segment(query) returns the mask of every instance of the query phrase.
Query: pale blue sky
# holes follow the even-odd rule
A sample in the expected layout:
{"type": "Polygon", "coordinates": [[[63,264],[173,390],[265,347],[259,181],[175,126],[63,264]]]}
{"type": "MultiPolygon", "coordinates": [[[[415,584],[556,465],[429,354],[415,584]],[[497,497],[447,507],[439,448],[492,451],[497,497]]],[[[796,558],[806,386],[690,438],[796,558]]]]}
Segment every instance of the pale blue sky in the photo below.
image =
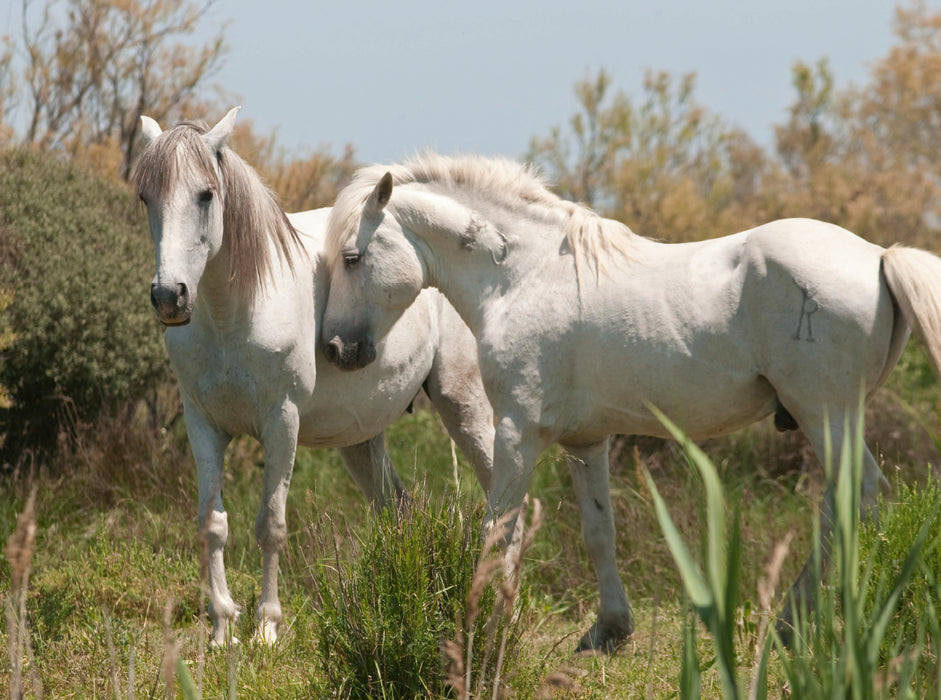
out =
{"type": "MultiPolygon", "coordinates": [[[[886,54],[893,41],[894,2],[887,0],[482,0],[461,3],[442,0],[340,0],[305,2],[278,0],[219,0],[202,26],[208,36],[225,20],[230,51],[216,81],[244,106],[240,118],[253,120],[259,132],[277,131],[280,145],[291,148],[328,146],[335,154],[352,142],[360,162],[392,162],[429,147],[442,151],[523,156],[533,135],[545,136],[553,125],[564,124],[577,107],[572,84],[605,68],[618,88],[638,97],[646,67],[676,74],[697,72],[696,100],[768,147],[772,142],[772,124],[782,122],[795,93],[790,81],[792,63],[829,58],[838,87],[865,83],[872,62],[886,54]]],[[[19,19],[19,0],[0,0],[3,17],[19,19]]],[[[222,115],[188,115],[212,121],[222,115]]],[[[929,0],[928,7],[941,7],[941,0],[929,0]]]]}
{"type": "Polygon", "coordinates": [[[576,107],[572,84],[604,67],[612,76],[616,87],[638,96],[646,67],[673,73],[697,72],[697,101],[744,129],[763,146],[772,144],[771,124],[783,121],[795,94],[790,82],[790,67],[798,59],[811,63],[828,56],[839,87],[865,83],[872,61],[885,55],[892,43],[893,3],[888,0],[613,0],[552,0],[448,2],[440,0],[296,2],[245,0],[224,0],[213,11],[211,22],[232,19],[227,31],[231,52],[217,81],[240,98],[242,114],[264,131],[277,128],[282,146],[327,145],[337,153],[346,142],[352,143],[361,162],[391,162],[428,147],[447,153],[470,152],[518,157],[525,153],[531,136],[547,134],[551,126],[565,123],[576,107]]]}

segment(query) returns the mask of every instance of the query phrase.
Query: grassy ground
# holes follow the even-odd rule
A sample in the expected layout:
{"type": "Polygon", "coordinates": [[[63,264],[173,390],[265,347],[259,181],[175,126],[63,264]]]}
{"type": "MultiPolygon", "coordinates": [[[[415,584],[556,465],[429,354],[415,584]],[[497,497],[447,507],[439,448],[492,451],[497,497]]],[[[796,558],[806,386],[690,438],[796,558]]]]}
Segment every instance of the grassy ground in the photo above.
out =
{"type": "MultiPolygon", "coordinates": [[[[355,552],[374,519],[333,451],[300,451],[288,505],[289,544],[281,565],[282,596],[288,631],[273,649],[244,644],[228,651],[208,651],[205,600],[200,588],[200,546],[196,536],[195,475],[179,422],[163,433],[148,429],[145,417],[126,417],[86,432],[70,447],[64,446],[53,476],[45,473],[8,480],[0,508],[0,536],[9,539],[32,486],[36,488],[36,529],[26,601],[29,646],[0,668],[0,683],[12,683],[15,663],[23,658],[21,683],[30,697],[165,697],[169,677],[172,696],[182,696],[174,654],[206,697],[318,697],[328,693],[318,652],[316,570],[325,555],[323,543],[333,541],[338,552],[355,552]]],[[[598,600],[563,459],[554,451],[542,456],[531,494],[544,505],[544,520],[524,564],[524,607],[520,645],[505,677],[518,697],[665,697],[678,692],[686,608],[682,586],[658,525],[642,470],[648,469],[691,548],[697,551],[702,529],[698,483],[675,444],[626,439],[617,443],[612,482],[620,568],[634,606],[637,632],[617,655],[576,657],[571,650],[592,621],[598,600]]],[[[823,481],[800,437],[775,434],[769,423],[705,446],[722,475],[730,506],[741,510],[744,566],[739,577],[739,675],[751,677],[762,610],[756,592],[777,543],[792,536],[780,580],[790,582],[810,550],[810,525],[823,481]]],[[[870,441],[878,444],[888,472],[921,478],[937,460],[937,429],[921,417],[935,415],[936,390],[920,354],[908,353],[902,373],[879,396],[879,407],[870,417],[870,441]]],[[[461,499],[470,518],[484,497],[462,459],[455,468],[447,439],[434,414],[423,410],[404,417],[388,433],[389,449],[403,479],[434,501],[461,499]]],[[[251,639],[261,559],[252,535],[263,460],[254,442],[240,439],[231,449],[225,493],[230,529],[226,558],[230,589],[244,611],[235,636],[251,639]]],[[[8,548],[0,574],[9,604],[16,551],[8,548]]],[[[718,697],[722,691],[713,668],[703,675],[703,696],[718,697]]],[[[0,648],[12,649],[15,629],[5,617],[0,648]]],[[[697,636],[700,658],[708,661],[713,653],[704,631],[697,636]]],[[[780,669],[771,664],[771,694],[782,694],[780,669]]],[[[165,397],[167,416],[174,413],[172,392],[165,397]]]]}

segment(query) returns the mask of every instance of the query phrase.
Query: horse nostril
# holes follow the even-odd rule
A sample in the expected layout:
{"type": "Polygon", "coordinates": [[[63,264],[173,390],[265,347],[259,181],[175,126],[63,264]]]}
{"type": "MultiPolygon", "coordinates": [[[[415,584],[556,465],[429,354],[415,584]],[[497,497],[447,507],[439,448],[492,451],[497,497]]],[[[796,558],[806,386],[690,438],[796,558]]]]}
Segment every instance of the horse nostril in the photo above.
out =
{"type": "Polygon", "coordinates": [[[178,303],[180,307],[185,306],[188,300],[188,289],[186,283],[180,283],[177,285],[178,291],[178,303]]]}
{"type": "Polygon", "coordinates": [[[324,353],[327,360],[334,365],[338,365],[341,355],[341,342],[338,337],[335,337],[328,342],[324,348],[324,353]]]}

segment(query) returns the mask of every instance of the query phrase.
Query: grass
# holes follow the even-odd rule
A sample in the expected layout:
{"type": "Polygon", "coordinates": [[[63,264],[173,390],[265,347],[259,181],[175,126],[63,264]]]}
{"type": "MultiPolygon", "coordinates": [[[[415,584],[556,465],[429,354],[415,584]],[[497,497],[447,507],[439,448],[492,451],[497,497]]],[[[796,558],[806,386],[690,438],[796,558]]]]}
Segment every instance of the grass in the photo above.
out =
{"type": "MultiPolygon", "coordinates": [[[[169,422],[175,409],[172,391],[161,396],[168,431],[153,430],[148,416],[130,413],[62,442],[57,463],[24,468],[3,486],[7,496],[0,505],[0,537],[9,542],[35,488],[35,537],[25,586],[14,585],[15,558],[9,549],[0,567],[6,610],[0,643],[11,663],[0,668],[0,683],[21,687],[27,697],[186,697],[180,678],[191,678],[194,692],[206,697],[341,697],[344,673],[324,667],[324,598],[354,597],[331,572],[343,570],[345,583],[374,571],[418,566],[394,558],[418,553],[381,551],[400,543],[434,539],[438,550],[465,555],[460,564],[447,564],[467,584],[474,574],[470,545],[454,546],[475,529],[483,497],[469,467],[460,457],[455,471],[447,438],[434,415],[424,410],[404,417],[388,433],[389,450],[404,481],[413,485],[422,521],[406,524],[371,513],[333,451],[300,450],[288,505],[289,540],[281,565],[281,596],[288,631],[272,649],[243,644],[226,651],[209,651],[196,528],[195,476],[181,424],[169,422]],[[415,536],[402,537],[400,528],[414,528],[415,536]],[[382,560],[363,558],[371,547],[382,560]]],[[[612,499],[618,525],[618,562],[635,611],[636,633],[617,655],[576,657],[571,650],[592,621],[598,598],[563,457],[553,450],[541,458],[530,494],[542,504],[541,526],[524,560],[520,612],[510,627],[519,636],[499,671],[500,683],[520,697],[668,697],[680,694],[683,658],[715,658],[712,634],[689,617],[682,581],[661,530],[645,471],[650,474],[684,542],[704,544],[709,515],[697,496],[703,489],[676,442],[624,441],[612,466],[612,499]]],[[[799,439],[763,425],[702,446],[722,481],[728,517],[739,514],[740,574],[729,578],[739,604],[725,610],[736,652],[734,678],[752,678],[766,615],[758,592],[779,542],[791,538],[780,572],[781,589],[795,577],[811,548],[811,524],[824,479],[799,439]]],[[[894,581],[916,532],[939,495],[937,486],[922,479],[937,456],[934,433],[919,416],[929,415],[936,401],[936,389],[923,383],[918,356],[906,356],[908,379],[886,387],[883,413],[867,417],[870,444],[889,445],[902,467],[886,466],[888,474],[918,474],[915,482],[898,481],[897,501],[882,508],[882,532],[860,529],[860,561],[878,560],[870,577],[894,581]]],[[[243,610],[235,636],[250,640],[261,566],[252,531],[261,479],[261,452],[252,440],[238,440],[230,450],[225,492],[230,528],[226,557],[230,589],[243,610]]],[[[939,636],[922,622],[938,604],[937,575],[941,562],[940,530],[930,529],[924,544],[926,566],[916,567],[876,658],[879,669],[899,668],[898,645],[923,639],[923,675],[938,667],[927,639],[939,636]]],[[[441,613],[415,612],[434,621],[440,635],[468,650],[467,610],[457,596],[441,613]]],[[[448,657],[430,646],[438,662],[426,661],[419,675],[431,694],[458,696],[459,690],[444,688],[448,657]]],[[[701,663],[699,681],[703,697],[721,697],[724,683],[716,664],[701,663]]],[[[769,693],[785,694],[788,683],[780,655],[771,653],[767,668],[769,693]]],[[[485,651],[486,628],[475,633],[474,653],[485,651]]],[[[414,603],[434,603],[439,596],[416,594],[414,603]]]]}

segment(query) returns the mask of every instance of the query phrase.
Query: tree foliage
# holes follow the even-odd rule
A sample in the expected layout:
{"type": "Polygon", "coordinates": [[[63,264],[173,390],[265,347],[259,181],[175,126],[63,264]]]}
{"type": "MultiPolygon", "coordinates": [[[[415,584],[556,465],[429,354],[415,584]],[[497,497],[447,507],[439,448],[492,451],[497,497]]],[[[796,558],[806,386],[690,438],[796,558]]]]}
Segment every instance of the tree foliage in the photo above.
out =
{"type": "Polygon", "coordinates": [[[30,0],[23,0],[21,43],[26,59],[20,80],[24,92],[25,141],[44,149],[55,148],[98,163],[98,170],[115,172],[126,181],[139,148],[139,117],[144,111],[160,121],[175,118],[198,105],[197,93],[218,68],[226,51],[223,27],[210,42],[198,46],[186,42],[215,0],[66,0],[62,9],[55,0],[41,0],[41,7],[33,8],[30,0]]]}
{"type": "Polygon", "coordinates": [[[827,59],[795,63],[791,75],[796,95],[785,121],[774,126],[774,149],[769,153],[727,122],[696,104],[694,74],[677,77],[647,70],[639,98],[612,89],[612,78],[604,71],[575,85],[579,108],[565,129],[554,127],[547,137],[532,139],[527,157],[546,172],[562,196],[586,202],[604,214],[624,221],[641,234],[676,241],[713,237],[781,217],[804,216],[835,222],[878,244],[901,242],[939,249],[935,238],[941,225],[941,165],[935,155],[941,151],[941,12],[930,12],[921,0],[896,9],[894,47],[872,66],[869,82],[861,87],[838,89],[827,59]]]}
{"type": "Polygon", "coordinates": [[[252,165],[271,189],[277,194],[282,207],[289,212],[308,210],[332,205],[340,188],[348,182],[357,166],[352,145],[347,145],[339,158],[334,157],[326,147],[300,154],[294,151],[288,151],[278,145],[275,134],[264,136],[258,134],[251,119],[239,120],[229,145],[252,165]]]}
{"type": "Polygon", "coordinates": [[[556,126],[547,138],[531,140],[528,158],[547,172],[563,197],[583,201],[608,216],[622,220],[641,234],[685,240],[712,235],[721,225],[744,216],[760,176],[768,164],[760,149],[742,132],[726,125],[724,121],[699,105],[694,98],[695,74],[686,74],[677,79],[665,72],[646,72],[641,100],[633,100],[621,90],[611,95],[611,77],[603,70],[596,77],[575,84],[580,110],[569,120],[569,134],[556,126]]]}

